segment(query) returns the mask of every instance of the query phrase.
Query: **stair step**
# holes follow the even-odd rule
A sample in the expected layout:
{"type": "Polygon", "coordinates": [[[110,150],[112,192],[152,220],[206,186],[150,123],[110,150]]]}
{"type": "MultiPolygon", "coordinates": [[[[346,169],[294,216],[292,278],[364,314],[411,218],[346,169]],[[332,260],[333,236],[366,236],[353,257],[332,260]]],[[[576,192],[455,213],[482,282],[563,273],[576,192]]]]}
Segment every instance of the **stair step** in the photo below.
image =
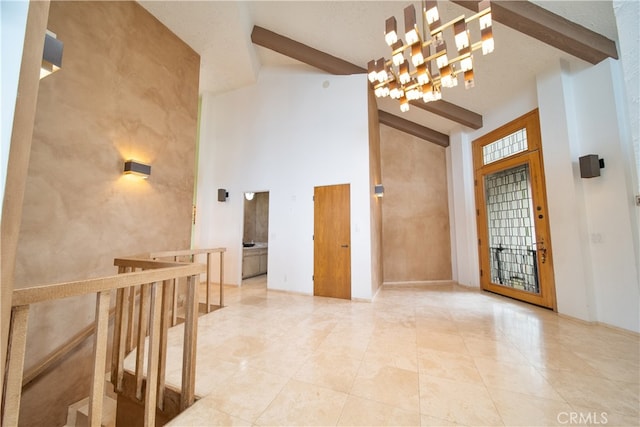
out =
{"type": "MultiPolygon", "coordinates": [[[[104,427],[115,427],[117,403],[117,395],[114,391],[114,387],[109,381],[110,373],[107,373],[105,382],[102,421],[101,425],[104,427]]],[[[83,399],[70,405],[68,409],[67,421],[65,427],[89,426],[89,421],[88,415],[89,409],[89,396],[83,399]]]]}
{"type": "MultiPolygon", "coordinates": [[[[115,427],[116,417],[117,401],[106,395],[103,402],[103,409],[101,427],[115,427]]],[[[76,421],[75,426],[78,427],[89,427],[89,398],[83,399],[85,403],[77,409],[76,421]]]]}
{"type": "Polygon", "coordinates": [[[67,417],[66,426],[75,427],[76,425],[77,415],[79,408],[85,405],[88,405],[88,397],[69,405],[68,409],[68,413],[67,417]]]}

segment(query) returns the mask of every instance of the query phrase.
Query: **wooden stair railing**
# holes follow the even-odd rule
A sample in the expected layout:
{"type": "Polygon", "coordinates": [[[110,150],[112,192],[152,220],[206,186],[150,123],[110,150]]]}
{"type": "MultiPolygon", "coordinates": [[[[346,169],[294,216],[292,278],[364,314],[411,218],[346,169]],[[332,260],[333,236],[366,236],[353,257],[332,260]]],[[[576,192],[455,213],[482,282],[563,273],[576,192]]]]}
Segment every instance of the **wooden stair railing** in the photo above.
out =
{"type": "Polygon", "coordinates": [[[108,333],[110,297],[112,290],[116,290],[116,319],[114,329],[114,357],[112,363],[112,379],[116,386],[121,385],[120,375],[124,373],[124,348],[123,341],[135,319],[127,314],[135,311],[125,303],[125,295],[135,297],[135,287],[141,288],[137,325],[136,395],[145,402],[144,426],[154,426],[157,407],[164,392],[164,371],[166,351],[166,331],[168,315],[167,299],[164,291],[174,279],[187,277],[187,294],[185,300],[185,323],[182,384],[180,408],[184,410],[195,401],[195,361],[197,338],[198,298],[198,277],[206,272],[203,264],[157,261],[146,259],[122,259],[115,260],[121,274],[102,278],[33,287],[14,290],[12,297],[12,309],[5,386],[2,397],[2,425],[8,427],[18,424],[26,344],[28,312],[31,304],[89,294],[96,294],[95,336],[93,358],[94,369],[90,393],[89,420],[90,426],[100,426],[104,388],[108,333]],[[147,332],[149,336],[146,378],[142,365],[147,332]]]}
{"type": "MultiPolygon", "coordinates": [[[[91,323],[76,334],[63,344],[55,349],[44,357],[32,367],[24,372],[22,383],[23,388],[28,386],[78,347],[87,339],[93,335],[95,330],[95,323],[91,323]]],[[[148,258],[158,260],[164,260],[164,258],[171,258],[176,262],[185,256],[189,257],[189,262],[194,262],[194,255],[206,253],[207,272],[206,277],[206,306],[204,312],[208,314],[213,306],[210,274],[211,268],[211,254],[220,253],[220,284],[224,283],[224,256],[225,248],[215,248],[213,249],[202,249],[158,252],[136,256],[136,258],[148,258]]],[[[177,317],[179,298],[179,290],[176,284],[178,279],[173,279],[171,293],[171,327],[177,323],[177,317]]],[[[224,307],[224,287],[219,285],[219,308],[224,307]]],[[[110,311],[110,320],[116,312],[113,307],[110,311]]],[[[134,348],[132,340],[128,348],[128,352],[134,348]]],[[[139,298],[139,289],[134,298],[139,298]]]]}
{"type": "MultiPolygon", "coordinates": [[[[187,256],[190,262],[194,262],[197,255],[206,254],[206,300],[204,312],[209,313],[213,305],[212,300],[211,266],[212,262],[212,254],[219,253],[219,308],[224,307],[224,289],[223,285],[224,279],[224,254],[227,248],[214,248],[210,249],[198,249],[171,251],[157,252],[146,254],[146,257],[156,260],[164,260],[171,259],[177,263],[180,259],[187,256]]],[[[174,280],[173,287],[173,292],[172,303],[173,307],[172,326],[176,324],[177,320],[176,317],[178,301],[178,288],[174,280]]]]}

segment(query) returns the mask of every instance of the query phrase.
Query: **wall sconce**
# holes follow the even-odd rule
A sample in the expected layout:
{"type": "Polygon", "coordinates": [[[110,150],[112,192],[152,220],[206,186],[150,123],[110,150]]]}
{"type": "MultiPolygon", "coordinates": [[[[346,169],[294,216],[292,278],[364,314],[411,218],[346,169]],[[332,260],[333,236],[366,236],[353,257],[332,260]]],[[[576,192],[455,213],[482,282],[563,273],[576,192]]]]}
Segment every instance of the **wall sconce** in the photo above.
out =
{"type": "Polygon", "coordinates": [[[138,162],[134,160],[127,160],[124,164],[124,175],[136,175],[146,179],[150,176],[151,170],[151,166],[138,162]]]}
{"type": "Polygon", "coordinates": [[[228,197],[229,197],[229,193],[225,190],[227,189],[218,189],[218,201],[221,202],[225,202],[228,197]]]}
{"type": "Polygon", "coordinates": [[[581,178],[591,178],[601,176],[600,169],[605,168],[604,159],[599,159],[598,155],[593,154],[589,155],[583,156],[579,158],[581,178]]]}
{"type": "Polygon", "coordinates": [[[40,79],[41,79],[60,69],[62,60],[63,46],[63,42],[57,39],[55,34],[47,30],[45,37],[43,56],[40,73],[40,79]]]}
{"type": "Polygon", "coordinates": [[[383,197],[384,193],[384,189],[383,185],[379,184],[380,185],[375,185],[374,189],[374,193],[376,197],[380,198],[383,197]]]}
{"type": "Polygon", "coordinates": [[[245,192],[245,199],[249,201],[253,200],[255,193],[253,192],[245,192]]]}

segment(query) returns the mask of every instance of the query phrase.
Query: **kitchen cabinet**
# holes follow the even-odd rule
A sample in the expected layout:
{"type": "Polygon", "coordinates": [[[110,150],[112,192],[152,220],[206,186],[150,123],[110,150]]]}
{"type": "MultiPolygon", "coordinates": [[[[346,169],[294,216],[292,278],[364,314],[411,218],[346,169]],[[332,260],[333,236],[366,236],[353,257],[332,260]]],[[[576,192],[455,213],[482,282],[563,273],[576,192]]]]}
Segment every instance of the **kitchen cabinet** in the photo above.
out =
{"type": "Polygon", "coordinates": [[[252,277],[267,273],[268,257],[268,248],[258,247],[251,248],[244,248],[243,251],[242,277],[243,279],[252,277]]]}

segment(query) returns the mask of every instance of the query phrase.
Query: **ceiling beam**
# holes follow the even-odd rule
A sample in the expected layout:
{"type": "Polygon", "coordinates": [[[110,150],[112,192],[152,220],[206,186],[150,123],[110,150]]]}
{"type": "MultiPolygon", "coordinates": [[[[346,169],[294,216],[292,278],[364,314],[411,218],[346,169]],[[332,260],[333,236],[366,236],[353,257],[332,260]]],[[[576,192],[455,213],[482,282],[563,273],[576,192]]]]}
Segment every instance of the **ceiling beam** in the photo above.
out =
{"type": "Polygon", "coordinates": [[[483,116],[479,114],[443,100],[429,102],[411,101],[411,105],[456,122],[473,129],[480,129],[483,125],[483,116]]]}
{"type": "Polygon", "coordinates": [[[379,122],[383,124],[425,140],[444,147],[449,147],[449,136],[400,117],[389,113],[382,110],[378,110],[379,122]]]}
{"type": "MultiPolygon", "coordinates": [[[[307,64],[332,74],[339,75],[364,74],[366,69],[281,35],[261,27],[254,26],[251,35],[251,39],[254,44],[270,49],[307,64]]],[[[474,129],[479,129],[482,125],[482,116],[479,114],[454,104],[441,100],[429,103],[411,102],[414,106],[474,129]]]]}
{"type": "MultiPolygon", "coordinates": [[[[584,27],[528,1],[511,1],[491,0],[491,11],[493,20],[590,63],[596,64],[607,58],[619,59],[615,42],[598,33],[584,27]]],[[[457,4],[478,12],[478,1],[465,1],[451,0],[457,4]]]]}
{"type": "Polygon", "coordinates": [[[272,50],[332,74],[339,75],[346,75],[367,73],[365,69],[356,65],[308,46],[301,43],[258,26],[254,26],[251,35],[251,39],[253,43],[272,50]]]}

